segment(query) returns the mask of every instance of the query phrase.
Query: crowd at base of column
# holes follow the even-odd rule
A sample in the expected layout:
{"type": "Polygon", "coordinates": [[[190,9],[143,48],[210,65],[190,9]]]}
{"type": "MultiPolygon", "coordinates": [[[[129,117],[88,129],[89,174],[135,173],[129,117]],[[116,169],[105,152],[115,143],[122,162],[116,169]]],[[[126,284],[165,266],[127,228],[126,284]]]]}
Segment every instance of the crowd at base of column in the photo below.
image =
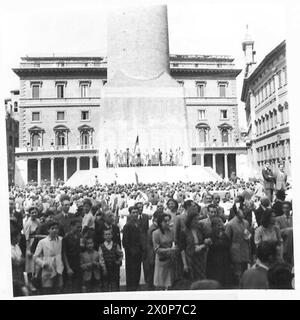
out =
{"type": "Polygon", "coordinates": [[[93,187],[81,186],[76,188],[45,186],[41,187],[31,186],[21,188],[16,186],[10,188],[10,209],[13,286],[15,296],[26,295],[117,291],[121,290],[132,291],[141,290],[141,267],[143,271],[145,283],[144,290],[209,289],[292,289],[293,273],[293,234],[291,189],[288,183],[277,190],[275,199],[266,197],[263,183],[259,181],[246,182],[238,179],[230,182],[131,184],[119,185],[115,184],[97,185],[93,187]],[[126,287],[120,286],[120,269],[125,267],[126,287]]]}

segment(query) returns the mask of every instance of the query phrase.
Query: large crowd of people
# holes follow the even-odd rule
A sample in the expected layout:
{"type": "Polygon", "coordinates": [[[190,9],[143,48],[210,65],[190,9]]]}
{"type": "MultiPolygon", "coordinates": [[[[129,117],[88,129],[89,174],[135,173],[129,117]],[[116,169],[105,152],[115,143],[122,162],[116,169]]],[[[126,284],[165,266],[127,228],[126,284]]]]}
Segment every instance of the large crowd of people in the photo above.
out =
{"type": "Polygon", "coordinates": [[[113,184],[71,187],[45,185],[41,187],[30,185],[23,188],[16,186],[10,187],[9,196],[13,282],[14,296],[26,295],[118,291],[196,289],[265,289],[269,288],[284,289],[292,288],[293,272],[293,235],[291,187],[288,183],[271,193],[265,189],[265,181],[233,179],[235,181],[200,183],[183,183],[127,184],[123,185],[113,184]],[[126,288],[120,285],[120,270],[125,267],[126,288]],[[141,283],[142,268],[144,281],[141,283]]]}

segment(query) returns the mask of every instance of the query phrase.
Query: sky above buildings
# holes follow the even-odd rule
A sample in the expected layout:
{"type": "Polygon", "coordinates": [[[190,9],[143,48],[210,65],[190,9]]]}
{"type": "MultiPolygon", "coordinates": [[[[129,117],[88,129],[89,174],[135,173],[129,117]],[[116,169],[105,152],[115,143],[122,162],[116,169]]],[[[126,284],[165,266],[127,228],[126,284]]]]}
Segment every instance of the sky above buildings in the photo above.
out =
{"type": "MultiPolygon", "coordinates": [[[[52,0],[47,2],[35,0],[20,1],[13,0],[1,2],[1,33],[0,62],[1,92],[0,97],[1,101],[10,94],[10,90],[19,89],[19,79],[10,68],[18,66],[21,56],[32,55],[106,55],[106,12],[115,6],[135,4],[139,1],[121,1],[113,0],[109,1],[93,0],[78,1],[64,0],[52,0]]],[[[256,58],[258,64],[265,55],[287,37],[287,3],[281,0],[223,1],[218,0],[202,1],[187,0],[183,1],[167,0],[152,0],[145,3],[166,3],[168,7],[169,39],[170,53],[177,54],[195,54],[230,55],[234,57],[237,68],[244,68],[244,56],[241,44],[246,32],[246,25],[248,25],[250,34],[255,42],[256,58]]],[[[243,72],[238,76],[237,87],[237,95],[239,103],[240,126],[245,127],[245,119],[243,105],[239,100],[242,86],[243,72]]]]}

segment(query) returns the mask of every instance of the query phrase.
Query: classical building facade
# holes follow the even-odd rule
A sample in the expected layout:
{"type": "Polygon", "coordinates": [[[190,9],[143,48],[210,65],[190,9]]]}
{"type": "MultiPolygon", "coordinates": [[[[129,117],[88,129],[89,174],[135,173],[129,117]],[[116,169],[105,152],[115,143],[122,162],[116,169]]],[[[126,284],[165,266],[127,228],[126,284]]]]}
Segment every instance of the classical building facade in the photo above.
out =
{"type": "MultiPolygon", "coordinates": [[[[290,175],[291,156],[290,151],[289,114],[289,107],[287,95],[287,82],[286,49],[286,44],[284,40],[265,57],[255,69],[251,63],[246,67],[245,77],[243,85],[241,100],[245,103],[245,108],[248,130],[248,138],[247,142],[249,167],[255,176],[260,177],[262,168],[267,161],[271,163],[272,169],[276,171],[279,163],[284,163],[286,171],[290,175]]],[[[251,54],[253,47],[253,41],[249,39],[243,43],[243,48],[246,56],[251,54]]]]}
{"type": "MultiPolygon", "coordinates": [[[[23,185],[33,181],[39,184],[46,182],[53,184],[60,180],[65,181],[78,169],[83,170],[98,167],[97,146],[99,145],[97,135],[99,120],[99,111],[101,107],[101,95],[107,79],[107,62],[105,57],[23,57],[19,67],[12,69],[20,77],[20,97],[19,106],[20,128],[20,144],[16,152],[16,183],[23,185]]],[[[226,56],[183,55],[170,55],[170,65],[171,75],[184,88],[189,130],[189,138],[191,143],[192,165],[211,166],[220,176],[228,178],[232,172],[242,175],[246,165],[246,147],[240,139],[238,124],[238,109],[236,89],[236,78],[241,71],[235,67],[233,58],[226,56]]]]}
{"type": "Polygon", "coordinates": [[[15,179],[15,148],[19,147],[19,90],[12,90],[9,98],[5,99],[4,104],[5,102],[5,107],[6,117],[5,119],[6,123],[6,131],[7,153],[8,175],[8,184],[13,186],[15,179]]]}

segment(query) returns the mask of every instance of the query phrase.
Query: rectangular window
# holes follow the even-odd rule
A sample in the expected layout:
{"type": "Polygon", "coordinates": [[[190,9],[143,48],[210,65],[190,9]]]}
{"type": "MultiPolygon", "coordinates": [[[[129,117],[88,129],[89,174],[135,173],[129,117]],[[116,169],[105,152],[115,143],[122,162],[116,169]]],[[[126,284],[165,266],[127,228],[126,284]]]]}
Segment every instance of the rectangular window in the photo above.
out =
{"type": "Polygon", "coordinates": [[[32,112],[32,121],[40,121],[40,112],[32,112]]]}
{"type": "Polygon", "coordinates": [[[223,119],[227,119],[228,118],[228,114],[227,110],[220,110],[220,118],[223,119]]]}
{"type": "Polygon", "coordinates": [[[38,85],[32,85],[32,98],[34,99],[38,99],[39,97],[40,86],[38,85]]]}
{"type": "Polygon", "coordinates": [[[219,88],[220,92],[218,93],[220,93],[220,97],[226,97],[226,85],[224,84],[219,84],[219,88]]]}
{"type": "Polygon", "coordinates": [[[89,111],[81,111],[81,120],[89,120],[89,111]]]}
{"type": "Polygon", "coordinates": [[[83,98],[88,96],[88,85],[86,84],[82,84],[81,87],[81,97],[83,98]]]}
{"type": "Polygon", "coordinates": [[[204,97],[204,92],[205,84],[203,83],[196,83],[197,91],[197,96],[200,97],[204,97]]]}
{"type": "Polygon", "coordinates": [[[198,110],[198,119],[201,120],[205,120],[206,118],[205,110],[198,110]]]}
{"type": "Polygon", "coordinates": [[[63,111],[58,111],[57,114],[57,120],[60,121],[65,120],[65,112],[63,111]]]}
{"type": "Polygon", "coordinates": [[[57,98],[64,98],[64,85],[62,84],[58,84],[57,87],[57,98]]]}

